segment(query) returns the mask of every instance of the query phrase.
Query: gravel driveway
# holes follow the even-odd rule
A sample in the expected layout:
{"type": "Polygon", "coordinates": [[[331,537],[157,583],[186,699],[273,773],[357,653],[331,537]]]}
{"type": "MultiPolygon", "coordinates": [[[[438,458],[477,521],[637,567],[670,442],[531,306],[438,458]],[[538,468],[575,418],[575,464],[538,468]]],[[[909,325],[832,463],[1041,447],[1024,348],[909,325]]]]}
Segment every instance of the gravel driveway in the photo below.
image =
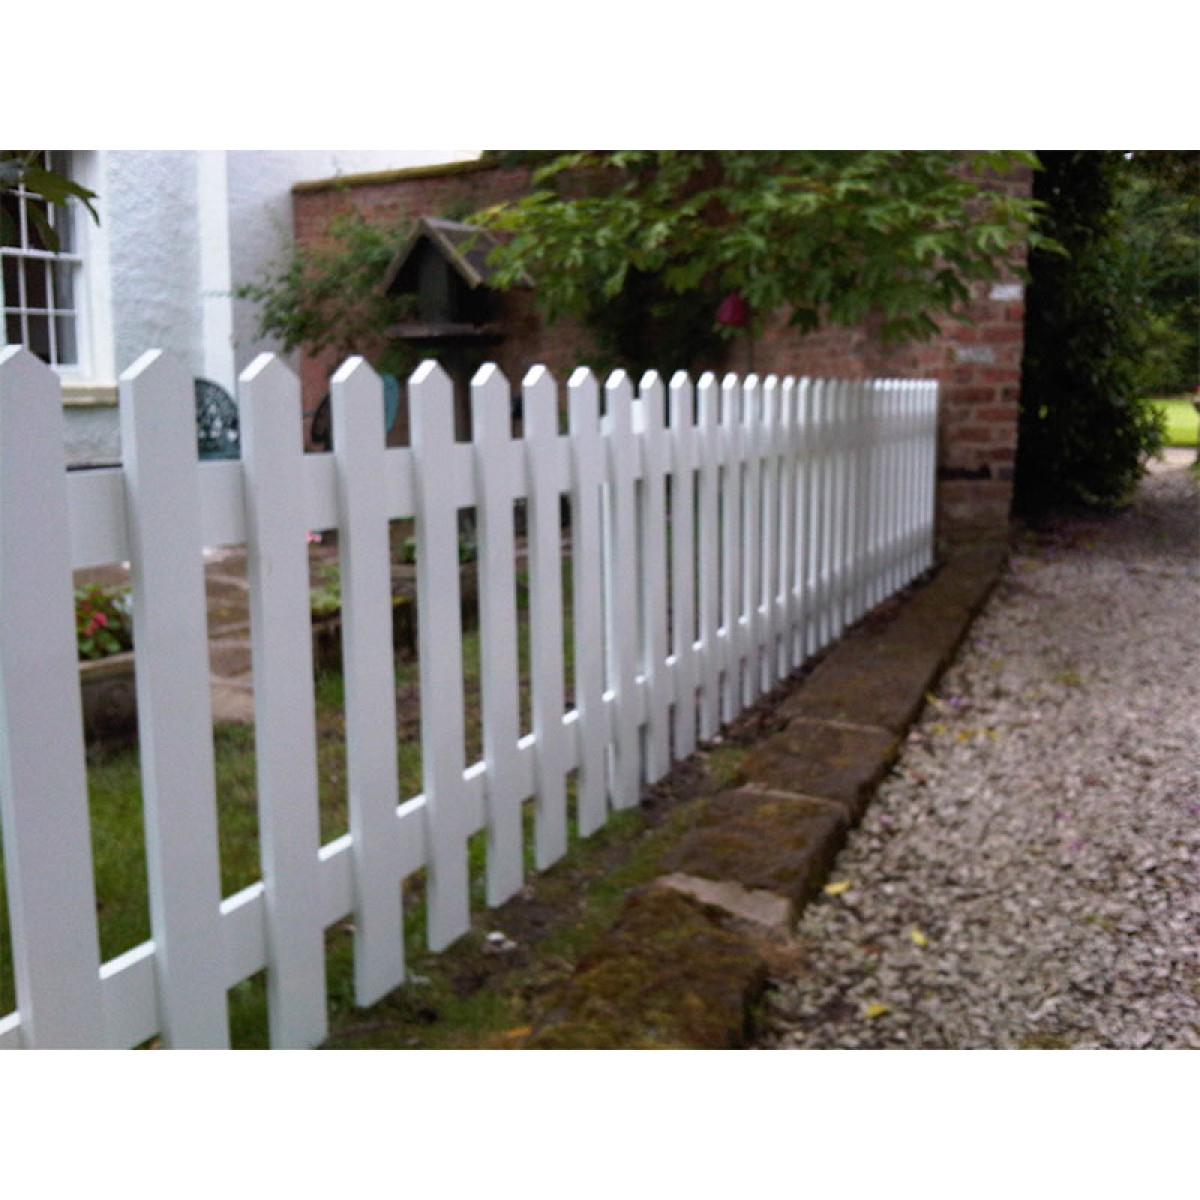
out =
{"type": "Polygon", "coordinates": [[[1109,520],[1073,520],[1019,540],[1009,568],[839,861],[824,894],[802,916],[796,971],[773,980],[758,1048],[1200,1048],[1200,486],[1178,465],[1148,476],[1131,511],[1109,520]]]}

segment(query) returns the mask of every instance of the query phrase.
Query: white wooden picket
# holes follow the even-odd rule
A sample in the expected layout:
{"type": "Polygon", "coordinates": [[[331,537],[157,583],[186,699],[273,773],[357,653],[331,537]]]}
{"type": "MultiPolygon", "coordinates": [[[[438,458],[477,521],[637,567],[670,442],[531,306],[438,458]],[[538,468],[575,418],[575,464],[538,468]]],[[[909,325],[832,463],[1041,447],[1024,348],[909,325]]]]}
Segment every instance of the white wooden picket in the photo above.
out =
{"type": "Polygon", "coordinates": [[[328,1035],[325,930],[348,917],[354,926],[355,1000],[369,1006],[405,980],[402,884],[420,869],[427,873],[429,947],[445,948],[471,926],[468,842],[486,837],[486,903],[500,905],[525,883],[524,805],[533,801],[533,864],[542,871],[565,854],[572,831],[586,837],[807,659],[933,562],[937,385],[918,381],[829,381],[768,377],[612,376],[604,385],[582,368],[560,389],[543,367],[521,380],[523,429],[513,437],[510,382],[492,365],[472,381],[472,441],[455,441],[453,385],[435,364],[425,363],[408,384],[412,447],[384,446],[381,380],[362,359],[351,359],[332,377],[333,454],[303,453],[299,383],[281,362],[263,355],[239,381],[243,459],[197,463],[191,380],[158,352],[146,354],[121,378],[122,467],[66,473],[56,377],[24,350],[0,355],[0,812],[16,1010],[0,1016],[0,1046],[227,1046],[229,988],[265,970],[272,1046],[312,1047],[328,1035]],[[134,589],[141,760],[152,940],[101,962],[89,837],[87,780],[71,609],[72,569],[128,561],[134,589]],[[231,896],[221,895],[204,582],[204,546],[244,544],[250,593],[261,880],[231,896]],[[324,845],[320,837],[307,531],[337,530],[341,569],[349,830],[324,845]],[[392,665],[390,522],[415,522],[423,780],[420,796],[399,795],[396,693],[392,665]],[[476,515],[482,758],[467,761],[458,532],[461,510],[476,515]],[[527,564],[531,729],[522,729],[517,570],[527,564]],[[524,502],[526,539],[518,539],[514,507],[524,502]]]}
{"type": "Polygon", "coordinates": [[[271,1045],[303,1048],[323,1041],[327,1033],[324,932],[319,905],[318,858],[320,843],[311,616],[308,600],[309,570],[305,516],[299,381],[276,360],[263,355],[244,374],[240,419],[243,454],[253,674],[256,710],[256,765],[268,965],[267,981],[271,1045]]]}
{"type": "Polygon", "coordinates": [[[57,381],[29,352],[10,347],[0,351],[0,590],[0,798],[19,1021],[27,1044],[57,1047],[97,1045],[103,1036],[98,939],[92,873],[80,697],[77,682],[66,478],[62,469],[63,417],[57,381]]]}

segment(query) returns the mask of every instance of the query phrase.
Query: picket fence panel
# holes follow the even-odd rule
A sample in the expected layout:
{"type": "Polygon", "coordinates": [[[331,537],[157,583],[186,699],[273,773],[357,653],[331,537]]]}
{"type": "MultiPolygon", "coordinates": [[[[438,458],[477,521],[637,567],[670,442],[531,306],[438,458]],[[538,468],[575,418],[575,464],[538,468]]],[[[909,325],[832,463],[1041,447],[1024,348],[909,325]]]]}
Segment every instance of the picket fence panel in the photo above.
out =
{"type": "Polygon", "coordinates": [[[417,870],[427,870],[428,946],[442,950],[471,925],[468,842],[486,832],[486,903],[499,906],[525,884],[523,807],[532,800],[535,869],[546,869],[565,854],[571,826],[586,837],[834,638],[933,563],[937,384],[920,381],[661,376],[572,374],[564,389],[540,366],[522,380],[523,432],[512,435],[509,382],[491,365],[472,381],[472,441],[455,441],[453,384],[436,364],[424,363],[409,382],[411,447],[384,445],[382,382],[362,359],[349,359],[331,379],[334,452],[304,453],[299,382],[272,356],[260,356],[240,379],[241,460],[197,462],[191,380],[159,352],[148,352],[120,379],[122,466],[78,473],[64,470],[62,401],[55,375],[25,351],[10,346],[0,356],[0,810],[17,1010],[0,1016],[0,1046],[228,1046],[228,988],[266,969],[271,1046],[312,1047],[328,1036],[324,931],[349,917],[354,927],[355,1001],[368,1006],[405,981],[402,883],[417,870]],[[127,561],[132,577],[151,940],[104,963],[99,950],[72,605],[72,570],[127,561]],[[203,549],[244,544],[250,596],[261,880],[227,898],[220,888],[203,549]],[[348,832],[324,845],[320,836],[307,536],[337,530],[342,590],[348,832]],[[393,672],[389,522],[415,523],[423,792],[399,795],[397,705],[393,672]],[[476,511],[482,758],[466,761],[458,514],[468,507],[476,511]],[[516,506],[525,506],[531,729],[521,729],[516,506]]]}

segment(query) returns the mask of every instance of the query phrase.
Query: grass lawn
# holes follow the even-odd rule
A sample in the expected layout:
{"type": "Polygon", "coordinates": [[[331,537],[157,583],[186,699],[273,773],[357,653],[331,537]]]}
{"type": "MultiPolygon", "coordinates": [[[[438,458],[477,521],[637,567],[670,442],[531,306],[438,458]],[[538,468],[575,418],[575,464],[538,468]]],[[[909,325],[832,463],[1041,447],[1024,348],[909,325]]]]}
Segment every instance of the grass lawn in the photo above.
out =
{"type": "Polygon", "coordinates": [[[1186,398],[1157,398],[1146,401],[1163,414],[1166,428],[1165,444],[1169,446],[1193,447],[1197,445],[1198,433],[1200,419],[1191,400],[1186,398]]]}
{"type": "MultiPolygon", "coordinates": [[[[105,962],[151,938],[140,774],[137,750],[101,753],[89,765],[88,777],[101,960],[105,962]]],[[[214,734],[222,893],[231,896],[260,878],[254,730],[250,725],[218,725],[214,734]]],[[[325,844],[348,831],[343,679],[338,672],[324,672],[315,681],[321,838],[325,844]]],[[[403,654],[396,659],[400,796],[416,796],[422,789],[418,661],[403,654]]],[[[457,955],[429,955],[425,947],[424,871],[412,876],[405,884],[405,940],[410,972],[435,982],[462,958],[480,958],[482,934],[466,938],[457,955]]],[[[327,989],[331,1030],[363,1020],[353,1001],[353,937],[348,919],[327,931],[327,989]]],[[[230,989],[231,1042],[235,1048],[264,1048],[268,1045],[265,973],[260,973],[230,989]]],[[[479,632],[468,623],[463,638],[467,762],[481,756],[479,632]]],[[[531,729],[527,576],[518,572],[520,701],[522,730],[531,729]]],[[[0,1015],[14,1010],[16,1002],[6,898],[0,857],[0,1015]]],[[[468,845],[473,909],[485,923],[496,918],[485,910],[486,831],[478,833],[468,845]]],[[[533,874],[533,801],[525,804],[527,878],[533,874]]],[[[571,619],[569,561],[564,564],[564,619],[567,630],[571,619]]],[[[568,704],[574,680],[570,637],[564,644],[568,704]]],[[[613,821],[618,830],[639,824],[632,813],[613,821]]],[[[471,1027],[475,1019],[465,1014],[442,1028],[471,1027]]],[[[437,1005],[444,1014],[456,991],[451,987],[437,1005]]],[[[568,803],[574,805],[574,779],[568,778],[568,803]]],[[[494,1014],[492,1021],[503,1026],[507,1014],[494,1014]]],[[[571,811],[572,848],[578,845],[571,811]]]]}

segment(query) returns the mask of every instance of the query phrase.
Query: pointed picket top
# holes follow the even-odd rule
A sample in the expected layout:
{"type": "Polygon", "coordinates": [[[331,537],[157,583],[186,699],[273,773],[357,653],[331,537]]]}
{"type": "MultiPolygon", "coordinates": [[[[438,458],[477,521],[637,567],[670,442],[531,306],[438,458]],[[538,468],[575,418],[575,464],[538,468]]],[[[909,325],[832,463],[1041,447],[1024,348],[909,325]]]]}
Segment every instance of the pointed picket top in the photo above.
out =
{"type": "MultiPolygon", "coordinates": [[[[239,377],[239,385],[252,385],[273,375],[283,378],[295,379],[294,374],[282,359],[274,353],[262,352],[256,356],[249,366],[245,368],[239,377]]],[[[246,403],[247,396],[244,390],[239,388],[239,406],[246,403]]]]}
{"type": "Polygon", "coordinates": [[[599,382],[595,374],[590,368],[580,367],[573,372],[568,382],[568,415],[570,432],[574,437],[597,429],[599,422],[599,382]]]}
{"type": "Polygon", "coordinates": [[[526,440],[539,440],[557,436],[558,430],[557,396],[557,384],[550,372],[544,366],[538,365],[529,370],[522,381],[524,428],[526,440]]]}
{"type": "Polygon", "coordinates": [[[61,402],[57,391],[58,379],[54,372],[40,359],[25,347],[20,345],[8,345],[0,347],[0,367],[5,383],[4,404],[10,412],[22,407],[40,409],[46,402],[42,397],[54,394],[56,404],[61,408],[61,402]]]}
{"type": "Polygon", "coordinates": [[[639,389],[639,398],[641,402],[645,427],[652,431],[662,429],[665,423],[665,387],[661,376],[655,371],[648,371],[643,375],[639,389]]]}
{"type": "Polygon", "coordinates": [[[500,440],[511,440],[512,434],[511,409],[511,387],[505,375],[495,363],[485,363],[477,370],[470,382],[472,422],[476,442],[481,445],[500,440]]]}
{"type": "Polygon", "coordinates": [[[721,379],[720,390],[720,418],[722,423],[731,424],[737,419],[738,407],[740,402],[741,380],[737,373],[729,372],[721,379]]]}
{"type": "Polygon", "coordinates": [[[632,383],[627,373],[623,370],[618,369],[611,374],[605,384],[606,415],[614,431],[623,432],[632,429],[632,415],[633,393],[632,383]]]}
{"type": "Polygon", "coordinates": [[[423,437],[438,444],[455,440],[454,424],[453,381],[440,364],[433,360],[424,360],[410,378],[410,421],[414,438],[420,428],[423,437]]]}
{"type": "Polygon", "coordinates": [[[194,424],[194,390],[192,378],[180,363],[159,349],[145,351],[118,379],[122,392],[119,416],[122,449],[127,472],[133,466],[131,450],[135,442],[150,438],[155,444],[165,436],[185,458],[199,458],[194,424]],[[184,439],[190,444],[190,454],[181,446],[184,439]]]}
{"type": "MultiPolygon", "coordinates": [[[[298,382],[294,373],[277,355],[265,352],[258,355],[239,377],[238,408],[244,412],[254,409],[263,412],[263,419],[253,423],[257,428],[251,432],[249,420],[243,419],[242,439],[245,443],[257,435],[261,437],[263,432],[289,429],[295,418],[302,418],[302,413],[298,382]]],[[[302,441],[302,425],[295,419],[296,430],[302,441]]]]}

